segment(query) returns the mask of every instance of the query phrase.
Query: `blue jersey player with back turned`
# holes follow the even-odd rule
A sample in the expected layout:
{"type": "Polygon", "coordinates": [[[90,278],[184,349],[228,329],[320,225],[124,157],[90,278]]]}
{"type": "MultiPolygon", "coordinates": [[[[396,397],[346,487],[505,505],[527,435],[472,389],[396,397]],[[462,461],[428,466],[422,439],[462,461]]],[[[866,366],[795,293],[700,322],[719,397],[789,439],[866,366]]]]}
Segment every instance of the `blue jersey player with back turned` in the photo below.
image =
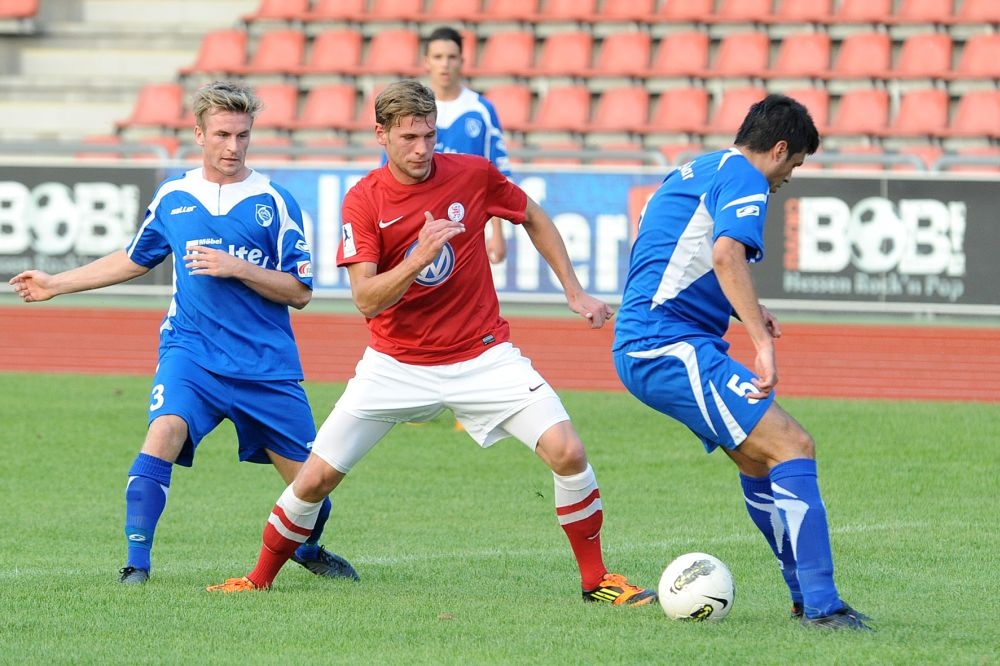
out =
{"type": "MultiPolygon", "coordinates": [[[[193,101],[195,141],[202,147],[204,165],[160,184],[137,233],[126,248],[83,266],[54,275],[34,270],[23,272],[9,281],[26,303],[121,283],[144,274],[173,254],[174,294],[160,329],[159,357],[149,400],[148,430],[143,446],[127,474],[125,530],[128,557],[118,579],[124,584],[143,584],[149,579],[154,532],[166,503],[174,463],[190,467],[200,441],[226,418],[236,426],[239,460],[272,464],[288,484],[309,454],[316,433],[313,416],[301,383],[303,374],[289,316],[289,306],[301,309],[312,299],[311,259],[298,205],[288,192],[244,164],[253,121],[262,104],[250,88],[230,82],[215,82],[199,89],[193,101]]],[[[317,543],[331,505],[326,498],[316,527],[292,558],[319,576],[358,578],[352,566],[317,543]]]]}
{"type": "Polygon", "coordinates": [[[774,339],[781,334],[775,317],[760,304],[749,267],[764,258],[764,226],[768,199],[819,146],[819,134],[805,107],[787,96],[770,95],[751,107],[737,134],[734,147],[701,155],[669,174],[647,204],[640,221],[615,329],[614,356],[617,373],[628,390],[645,404],[683,423],[700,439],[709,453],[719,447],[737,464],[747,511],[777,557],[792,598],[792,615],[806,625],[823,628],[867,630],[866,617],[842,601],[835,585],[827,516],[818,485],[814,443],[810,435],[775,401],[776,367],[774,339]],[[741,320],[757,351],[753,371],[731,358],[724,337],[732,315],[741,320]]]}

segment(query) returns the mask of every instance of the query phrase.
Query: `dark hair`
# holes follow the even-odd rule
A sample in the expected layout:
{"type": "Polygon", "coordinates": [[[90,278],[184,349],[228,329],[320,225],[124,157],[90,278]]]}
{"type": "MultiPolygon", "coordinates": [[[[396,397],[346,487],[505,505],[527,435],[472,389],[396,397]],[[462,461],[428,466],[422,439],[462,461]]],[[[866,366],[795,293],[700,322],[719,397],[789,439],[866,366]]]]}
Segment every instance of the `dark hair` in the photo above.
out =
{"type": "Polygon", "coordinates": [[[381,124],[385,128],[398,125],[403,117],[416,117],[425,118],[436,114],[437,109],[434,95],[432,91],[417,80],[409,79],[391,83],[377,96],[374,103],[376,123],[381,124]]]}
{"type": "Polygon", "coordinates": [[[783,140],[787,142],[789,155],[804,152],[811,155],[818,150],[820,141],[819,134],[814,122],[805,106],[790,97],[779,94],[771,94],[751,106],[736,135],[735,145],[746,148],[753,152],[767,152],[779,141],[783,140]]]}
{"type": "Polygon", "coordinates": [[[463,42],[461,34],[453,28],[449,27],[439,27],[430,33],[426,40],[427,47],[432,42],[442,40],[454,42],[457,46],[461,55],[463,47],[463,42]]]}

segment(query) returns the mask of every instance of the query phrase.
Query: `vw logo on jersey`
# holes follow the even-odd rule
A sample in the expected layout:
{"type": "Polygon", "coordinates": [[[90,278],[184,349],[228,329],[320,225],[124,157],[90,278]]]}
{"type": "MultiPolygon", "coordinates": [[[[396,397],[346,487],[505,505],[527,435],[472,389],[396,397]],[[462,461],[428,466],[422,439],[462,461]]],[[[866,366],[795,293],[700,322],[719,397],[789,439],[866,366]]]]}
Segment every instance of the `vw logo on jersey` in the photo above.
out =
{"type": "Polygon", "coordinates": [[[482,132],[483,128],[483,123],[480,119],[474,118],[468,118],[465,122],[465,127],[467,136],[474,138],[478,137],[482,132]]]}
{"type": "MultiPolygon", "coordinates": [[[[443,283],[451,276],[454,271],[455,265],[455,255],[450,243],[445,245],[435,259],[418,274],[415,281],[420,285],[430,287],[437,286],[443,283]]],[[[406,251],[405,256],[409,256],[418,243],[415,240],[406,251]]]]}
{"type": "Polygon", "coordinates": [[[259,225],[265,228],[270,226],[273,220],[274,215],[274,211],[272,207],[266,204],[257,204],[255,214],[256,219],[259,225]]]}
{"type": "Polygon", "coordinates": [[[448,206],[447,213],[448,219],[454,222],[459,222],[463,220],[465,215],[465,207],[459,202],[453,202],[448,206]]]}

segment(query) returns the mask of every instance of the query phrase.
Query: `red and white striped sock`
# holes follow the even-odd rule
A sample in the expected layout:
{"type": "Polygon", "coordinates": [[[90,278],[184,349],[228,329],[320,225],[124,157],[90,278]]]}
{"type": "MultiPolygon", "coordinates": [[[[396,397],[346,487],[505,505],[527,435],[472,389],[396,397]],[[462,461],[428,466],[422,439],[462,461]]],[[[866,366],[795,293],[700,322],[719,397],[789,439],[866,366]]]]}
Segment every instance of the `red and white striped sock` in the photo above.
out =
{"type": "Polygon", "coordinates": [[[607,572],[603,559],[600,536],[603,519],[602,501],[594,472],[589,463],[585,471],[571,476],[561,476],[554,473],[555,497],[556,513],[561,526],[568,537],[581,574],[581,583],[584,590],[591,590],[597,587],[607,572]]]}
{"type": "Polygon", "coordinates": [[[246,576],[259,588],[269,588],[281,568],[291,557],[300,544],[305,542],[312,532],[323,502],[310,503],[302,500],[295,496],[292,485],[289,485],[279,498],[270,515],[263,532],[263,543],[256,567],[246,576]]]}

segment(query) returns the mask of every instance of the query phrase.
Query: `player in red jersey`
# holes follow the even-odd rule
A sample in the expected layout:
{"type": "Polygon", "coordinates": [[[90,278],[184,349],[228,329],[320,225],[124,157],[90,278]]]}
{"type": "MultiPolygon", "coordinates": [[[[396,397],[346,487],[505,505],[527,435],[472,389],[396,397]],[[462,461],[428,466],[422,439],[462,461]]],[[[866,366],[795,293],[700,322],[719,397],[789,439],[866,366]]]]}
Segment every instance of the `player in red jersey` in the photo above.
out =
{"type": "Polygon", "coordinates": [[[337,262],[348,269],[354,303],[367,319],[372,338],[346,390],[319,431],[309,460],[278,500],[265,527],[258,565],[246,576],[207,588],[211,591],[235,592],[269,588],[281,567],[310,532],[321,503],[355,465],[397,423],[426,421],[450,408],[472,438],[484,448],[511,435],[526,444],[551,468],[554,477],[556,513],[578,563],[584,600],[638,606],[656,601],[656,592],[630,584],[624,576],[606,571],[599,537],[603,519],[600,491],[584,447],[556,393],[511,343],[508,323],[501,317],[483,237],[484,225],[495,215],[521,225],[562,285],[570,308],[587,319],[592,328],[601,328],[613,314],[608,305],[586,293],[577,279],[561,236],[546,212],[481,156],[434,153],[436,110],[433,92],[415,80],[390,84],[375,100],[376,136],[388,155],[387,164],[371,172],[346,194],[343,204],[343,231],[337,262]]]}

